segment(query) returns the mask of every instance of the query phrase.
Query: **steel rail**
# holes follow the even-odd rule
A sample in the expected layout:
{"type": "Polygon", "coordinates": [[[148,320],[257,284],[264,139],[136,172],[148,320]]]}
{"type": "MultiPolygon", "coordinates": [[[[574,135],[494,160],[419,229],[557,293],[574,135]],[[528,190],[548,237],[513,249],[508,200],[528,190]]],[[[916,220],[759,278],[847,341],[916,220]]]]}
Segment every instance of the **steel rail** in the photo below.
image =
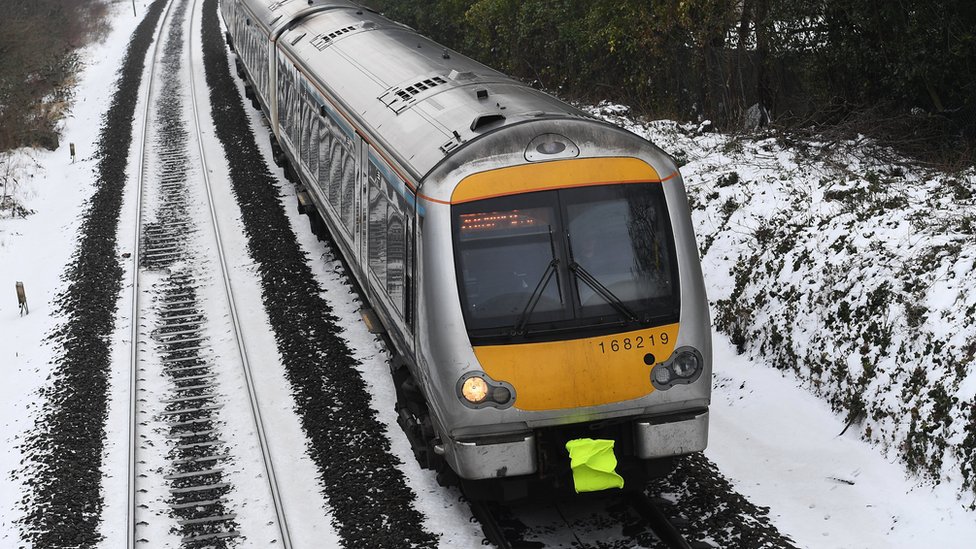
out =
{"type": "Polygon", "coordinates": [[[126,549],[135,549],[136,508],[137,424],[137,395],[139,328],[139,268],[141,252],[142,202],[147,164],[149,130],[156,69],[164,29],[168,27],[168,22],[173,2],[170,0],[158,25],[151,62],[148,68],[149,76],[145,89],[143,119],[138,147],[135,197],[136,227],[131,256],[130,364],[129,399],[127,504],[126,509],[126,549]]]}
{"type": "Polygon", "coordinates": [[[273,501],[283,549],[292,549],[292,544],[275,472],[270,447],[268,443],[242,330],[221,238],[206,158],[206,154],[197,105],[196,78],[193,60],[193,21],[198,20],[192,15],[196,13],[197,0],[193,0],[191,6],[191,20],[187,51],[188,65],[190,76],[190,91],[194,128],[199,151],[203,179],[210,213],[213,225],[219,267],[230,311],[230,319],[234,329],[234,334],[241,360],[241,364],[248,392],[252,414],[263,457],[268,485],[273,501]]]}
{"type": "Polygon", "coordinates": [[[661,509],[643,492],[633,492],[627,495],[627,502],[648,524],[656,536],[670,549],[693,549],[693,545],[689,543],[661,509]]]}

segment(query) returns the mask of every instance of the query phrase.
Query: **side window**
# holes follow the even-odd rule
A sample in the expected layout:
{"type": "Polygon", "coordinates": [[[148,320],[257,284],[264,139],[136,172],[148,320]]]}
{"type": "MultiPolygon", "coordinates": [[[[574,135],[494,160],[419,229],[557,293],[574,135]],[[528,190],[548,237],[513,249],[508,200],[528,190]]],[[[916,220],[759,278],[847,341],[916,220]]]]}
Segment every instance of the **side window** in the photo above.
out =
{"type": "Polygon", "coordinates": [[[289,98],[289,136],[292,143],[295,148],[295,152],[297,155],[300,144],[298,137],[300,123],[299,112],[299,94],[297,88],[297,80],[292,72],[291,83],[292,92],[289,98]]]}
{"type": "Polygon", "coordinates": [[[307,91],[303,91],[302,114],[303,123],[302,124],[301,149],[301,159],[303,164],[311,171],[310,154],[311,120],[310,112],[311,110],[307,91]]]}
{"type": "Polygon", "coordinates": [[[386,244],[387,250],[387,284],[387,291],[393,301],[402,312],[403,310],[404,292],[405,282],[404,278],[407,258],[406,249],[406,236],[404,216],[391,207],[388,211],[386,244]]]}
{"type": "Polygon", "coordinates": [[[398,311],[405,316],[409,316],[407,312],[409,296],[407,292],[410,255],[408,236],[410,206],[400,192],[407,192],[402,182],[386,169],[382,168],[376,158],[371,157],[368,166],[369,212],[369,220],[367,246],[368,266],[398,311]]]}
{"type": "Polygon", "coordinates": [[[341,137],[337,133],[332,141],[331,160],[331,165],[329,178],[328,200],[336,212],[339,212],[340,207],[342,169],[342,152],[341,137]]]}
{"type": "Polygon", "coordinates": [[[303,78],[302,92],[300,98],[299,108],[301,124],[298,134],[299,141],[296,143],[300,151],[299,155],[301,164],[307,167],[308,159],[308,142],[310,129],[307,113],[308,113],[307,92],[304,86],[304,80],[303,78]]]}
{"type": "Polygon", "coordinates": [[[379,171],[371,160],[369,167],[369,217],[367,251],[369,268],[385,287],[387,262],[386,257],[387,252],[386,245],[387,232],[386,228],[388,200],[385,194],[385,181],[383,181],[379,171]]]}
{"type": "Polygon", "coordinates": [[[328,184],[330,172],[330,164],[331,146],[333,138],[328,121],[320,116],[318,119],[319,132],[318,149],[319,166],[318,171],[318,180],[319,186],[325,196],[328,196],[328,184]]]}
{"type": "Polygon", "coordinates": [[[309,135],[310,144],[308,148],[308,168],[313,179],[318,180],[319,154],[319,146],[318,141],[320,132],[319,129],[320,124],[319,119],[315,114],[313,109],[309,108],[310,130],[309,135]]]}
{"type": "Polygon", "coordinates": [[[354,203],[356,188],[356,160],[355,155],[348,151],[343,151],[342,193],[341,206],[341,217],[344,225],[351,233],[354,229],[355,218],[354,203]]]}
{"type": "Polygon", "coordinates": [[[287,104],[289,91],[287,67],[282,57],[279,57],[278,70],[279,93],[278,96],[278,108],[279,124],[283,133],[287,133],[288,118],[287,115],[287,104]]]}

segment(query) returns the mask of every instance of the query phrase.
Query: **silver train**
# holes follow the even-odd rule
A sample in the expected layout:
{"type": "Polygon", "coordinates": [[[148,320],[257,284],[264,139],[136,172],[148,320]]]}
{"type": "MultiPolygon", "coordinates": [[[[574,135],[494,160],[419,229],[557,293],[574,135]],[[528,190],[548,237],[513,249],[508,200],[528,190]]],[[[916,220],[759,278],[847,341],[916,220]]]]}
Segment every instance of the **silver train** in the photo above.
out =
{"type": "Polygon", "coordinates": [[[438,470],[440,481],[459,482],[474,497],[514,499],[537,487],[572,486],[566,442],[583,438],[613,440],[618,472],[627,480],[667,472],[674,457],[706,448],[711,384],[710,320],[693,228],[682,179],[673,160],[651,143],[582,112],[430,40],[359,5],[344,0],[221,0],[221,13],[248,95],[270,122],[275,159],[300,186],[299,207],[317,233],[334,241],[395,352],[390,365],[397,388],[399,420],[422,466],[438,470]]]}

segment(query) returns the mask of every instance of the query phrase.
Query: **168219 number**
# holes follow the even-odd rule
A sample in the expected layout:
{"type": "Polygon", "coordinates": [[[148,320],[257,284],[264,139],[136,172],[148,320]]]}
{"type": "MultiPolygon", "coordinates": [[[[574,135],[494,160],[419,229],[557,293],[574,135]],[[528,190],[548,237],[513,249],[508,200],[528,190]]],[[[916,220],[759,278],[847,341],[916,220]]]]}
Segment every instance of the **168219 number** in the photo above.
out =
{"type": "Polygon", "coordinates": [[[665,332],[658,334],[651,334],[644,336],[627,337],[608,341],[601,341],[598,345],[603,354],[636,349],[642,349],[648,346],[655,346],[658,342],[666,345],[669,341],[669,335],[665,332]]]}

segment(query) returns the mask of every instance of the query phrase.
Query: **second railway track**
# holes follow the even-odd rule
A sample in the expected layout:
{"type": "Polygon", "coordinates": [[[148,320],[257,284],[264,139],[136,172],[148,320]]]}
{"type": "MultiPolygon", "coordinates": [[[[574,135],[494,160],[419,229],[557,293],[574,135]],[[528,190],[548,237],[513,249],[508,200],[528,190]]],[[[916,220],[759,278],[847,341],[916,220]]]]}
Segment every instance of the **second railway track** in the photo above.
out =
{"type": "Polygon", "coordinates": [[[172,0],[160,29],[148,79],[137,169],[138,180],[137,203],[139,224],[133,250],[130,433],[128,547],[231,547],[240,539],[250,539],[249,545],[292,548],[291,540],[250,367],[251,362],[242,329],[214,205],[196,91],[191,16],[197,7],[195,0],[172,0]]]}

